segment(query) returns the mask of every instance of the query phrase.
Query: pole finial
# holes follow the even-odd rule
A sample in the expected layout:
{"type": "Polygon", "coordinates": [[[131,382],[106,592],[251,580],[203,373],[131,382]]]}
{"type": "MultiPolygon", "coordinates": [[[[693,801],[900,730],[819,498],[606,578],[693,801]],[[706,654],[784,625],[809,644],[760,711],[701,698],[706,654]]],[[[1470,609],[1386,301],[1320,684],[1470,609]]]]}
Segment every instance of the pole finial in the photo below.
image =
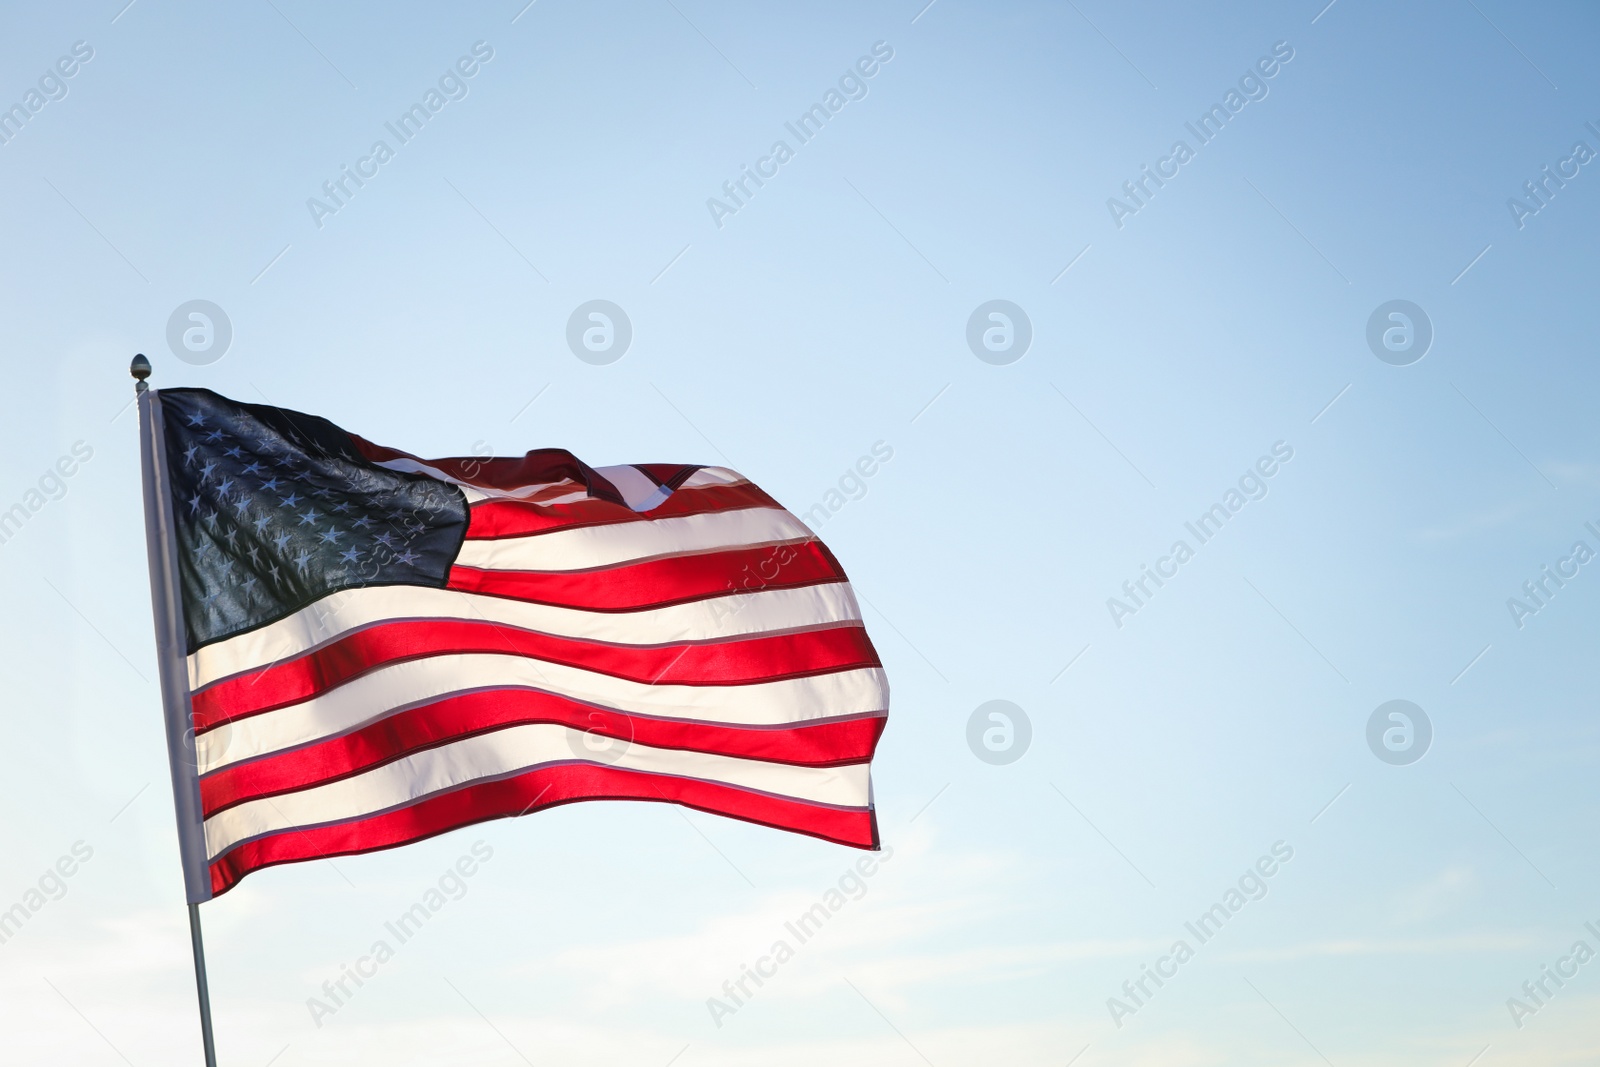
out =
{"type": "Polygon", "coordinates": [[[136,391],[144,391],[147,387],[146,380],[152,372],[152,366],[149,360],[141,353],[134,356],[130,364],[130,375],[136,379],[136,391]]]}

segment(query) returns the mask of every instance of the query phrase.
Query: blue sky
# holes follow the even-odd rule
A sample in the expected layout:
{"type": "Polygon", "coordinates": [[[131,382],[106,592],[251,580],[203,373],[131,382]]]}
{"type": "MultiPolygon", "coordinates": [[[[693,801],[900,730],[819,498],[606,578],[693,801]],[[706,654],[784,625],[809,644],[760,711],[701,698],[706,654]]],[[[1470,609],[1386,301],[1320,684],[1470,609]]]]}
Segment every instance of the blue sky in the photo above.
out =
{"type": "Polygon", "coordinates": [[[21,503],[28,517],[0,546],[1,631],[11,682],[0,790],[0,905],[45,901],[0,949],[0,1014],[12,1063],[189,1063],[197,1057],[192,984],[152,649],[128,358],[147,352],[159,386],[192,385],[321,414],[370,439],[428,456],[567,447],[590,463],[699,462],[734,466],[799,513],[823,501],[880,441],[894,453],[819,530],[852,575],[895,691],[874,780],[888,858],[820,933],[728,1018],[706,1008],[859,858],[847,849],[655,805],[585,804],[457,832],[400,851],[261,872],[205,910],[221,1054],[227,1063],[918,1064],[1551,1064],[1593,1060],[1600,965],[1573,957],[1576,941],[1600,952],[1596,696],[1600,577],[1572,556],[1577,541],[1600,553],[1600,463],[1592,314],[1599,179],[1572,148],[1600,149],[1592,9],[1502,2],[980,5],[951,0],[749,8],[692,1],[316,7],[296,0],[213,5],[114,0],[17,10],[0,45],[0,104],[39,105],[0,148],[10,415],[1,424],[0,510],[21,503]],[[308,1001],[480,840],[493,858],[332,1017],[313,1020],[308,1001]],[[615,363],[580,361],[565,340],[574,309],[600,298],[625,310],[633,340],[615,363]],[[1420,307],[1434,336],[1420,359],[1394,366],[1367,345],[1368,318],[1395,299],[1420,307]],[[212,363],[183,362],[167,344],[168,318],[193,299],[222,308],[233,338],[212,363]],[[1367,744],[1368,718],[1391,699],[1421,707],[1432,737],[1420,759],[1387,763],[1367,744]],[[981,361],[967,343],[968,317],[992,299],[1021,308],[1033,338],[1011,363],[981,361]],[[992,699],[1020,706],[1032,728],[1021,758],[990,764],[968,747],[969,718],[992,699]],[[876,48],[891,54],[806,144],[786,129],[876,48]],[[476,70],[404,145],[387,130],[480,43],[476,70]],[[1204,945],[1186,929],[1278,846],[1273,872],[1204,945]],[[1186,529],[1277,448],[1274,472],[1204,545],[1186,529]],[[394,154],[330,215],[307,206],[381,139],[394,154]],[[710,200],[781,141],[793,154],[730,215],[710,200]],[[1194,156],[1134,205],[1122,190],[1182,141],[1194,156]],[[1522,592],[1548,565],[1570,575],[1535,605],[1522,592]],[[1204,145],[1187,128],[1216,104],[1228,122],[1204,145]],[[1225,97],[1275,54],[1236,113],[1225,97]],[[1177,573],[1127,600],[1148,565],[1177,573]],[[1537,205],[1523,186],[1565,166],[1537,205]],[[1176,973],[1133,996],[1146,964],[1176,973]]]}

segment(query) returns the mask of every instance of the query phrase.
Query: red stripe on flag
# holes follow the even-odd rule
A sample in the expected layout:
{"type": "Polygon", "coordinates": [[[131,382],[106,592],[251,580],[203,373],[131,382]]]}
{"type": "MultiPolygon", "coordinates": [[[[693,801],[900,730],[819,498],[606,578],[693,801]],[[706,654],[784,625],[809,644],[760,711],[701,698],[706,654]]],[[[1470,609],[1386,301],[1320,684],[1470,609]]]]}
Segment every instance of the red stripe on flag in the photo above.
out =
{"type": "Polygon", "coordinates": [[[487,540],[539,534],[552,531],[686,516],[757,507],[781,509],[781,505],[753,484],[718,485],[674,491],[663,503],[646,512],[635,512],[625,506],[597,499],[548,504],[496,499],[481,501],[472,506],[466,540],[487,540]]]}
{"type": "Polygon", "coordinates": [[[530,451],[521,457],[453,457],[425,459],[404,451],[376,444],[354,434],[348,434],[357,449],[369,460],[376,463],[410,460],[430,467],[464,483],[490,490],[514,490],[533,485],[544,485],[568,481],[621,504],[621,497],[610,483],[565,449],[542,449],[530,451]]]}
{"type": "Polygon", "coordinates": [[[394,811],[328,826],[283,830],[235,846],[210,864],[213,894],[221,895],[248,873],[282,863],[376,851],[418,841],[471,824],[583,800],[633,800],[675,802],[692,808],[865,849],[878,848],[877,827],[872,809],[842,809],[739,789],[723,784],[580,763],[542,767],[515,776],[433,795],[394,811]]]}
{"type": "Polygon", "coordinates": [[[304,701],[386,665],[440,655],[481,653],[515,655],[586,670],[644,684],[731,686],[786,679],[882,665],[862,625],[856,624],[711,642],[644,647],[603,643],[534,632],[487,621],[452,619],[405,619],[359,629],[303,655],[216,682],[192,696],[193,720],[197,731],[304,701]]]}
{"type": "MultiPolygon", "coordinates": [[[[563,724],[615,742],[617,750],[629,743],[807,766],[830,766],[864,762],[871,758],[886,721],[883,715],[806,723],[783,728],[752,728],[630,715],[531,689],[492,689],[460,694],[398,712],[345,735],[280,754],[229,766],[200,779],[203,814],[207,818],[236,804],[343,779],[440,745],[510,726],[541,723],[563,724]]],[[[574,759],[589,754],[575,750],[574,759]]]]}
{"type": "Polygon", "coordinates": [[[663,606],[729,594],[846,581],[846,575],[830,551],[817,540],[673,556],[592,570],[563,572],[492,570],[457,565],[451,568],[447,588],[544,604],[596,611],[624,611],[663,606]]]}

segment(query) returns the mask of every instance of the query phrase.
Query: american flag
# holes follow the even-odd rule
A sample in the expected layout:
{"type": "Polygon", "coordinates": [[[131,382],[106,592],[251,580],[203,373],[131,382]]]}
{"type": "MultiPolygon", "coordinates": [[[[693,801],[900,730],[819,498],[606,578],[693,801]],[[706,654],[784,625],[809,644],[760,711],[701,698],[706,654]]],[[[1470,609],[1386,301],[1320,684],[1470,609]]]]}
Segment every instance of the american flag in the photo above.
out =
{"type": "Polygon", "coordinates": [[[664,463],[591,468],[566,451],[546,448],[518,458],[423,459],[369,442],[314,415],[232,401],[205,389],[150,390],[143,411],[159,637],[163,581],[170,609],[165,697],[191,901],[223,893],[248,873],[271,865],[391,848],[473,823],[586,799],[665,801],[866,849],[879,847],[868,766],[887,717],[888,683],[841,565],[807,527],[749,481],[727,468],[664,463]]]}

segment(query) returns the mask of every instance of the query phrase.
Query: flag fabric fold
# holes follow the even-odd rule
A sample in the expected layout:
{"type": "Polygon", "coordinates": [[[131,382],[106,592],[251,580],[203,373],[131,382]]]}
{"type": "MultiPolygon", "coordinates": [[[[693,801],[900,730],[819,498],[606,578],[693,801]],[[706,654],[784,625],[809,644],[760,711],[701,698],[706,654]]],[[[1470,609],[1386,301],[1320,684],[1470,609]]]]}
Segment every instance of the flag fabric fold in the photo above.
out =
{"type": "Polygon", "coordinates": [[[623,799],[669,802],[867,849],[879,845],[868,767],[887,717],[888,684],[842,567],[811,531],[758,488],[728,468],[666,464],[591,468],[564,450],[539,450],[518,458],[425,459],[373,444],[314,415],[231,401],[202,388],[152,391],[147,411],[166,549],[180,622],[169,628],[185,647],[169,651],[185,705],[168,726],[188,721],[181,744],[201,809],[185,850],[202,854],[212,896],[262,867],[397,846],[477,822],[582,800],[623,799]]]}

